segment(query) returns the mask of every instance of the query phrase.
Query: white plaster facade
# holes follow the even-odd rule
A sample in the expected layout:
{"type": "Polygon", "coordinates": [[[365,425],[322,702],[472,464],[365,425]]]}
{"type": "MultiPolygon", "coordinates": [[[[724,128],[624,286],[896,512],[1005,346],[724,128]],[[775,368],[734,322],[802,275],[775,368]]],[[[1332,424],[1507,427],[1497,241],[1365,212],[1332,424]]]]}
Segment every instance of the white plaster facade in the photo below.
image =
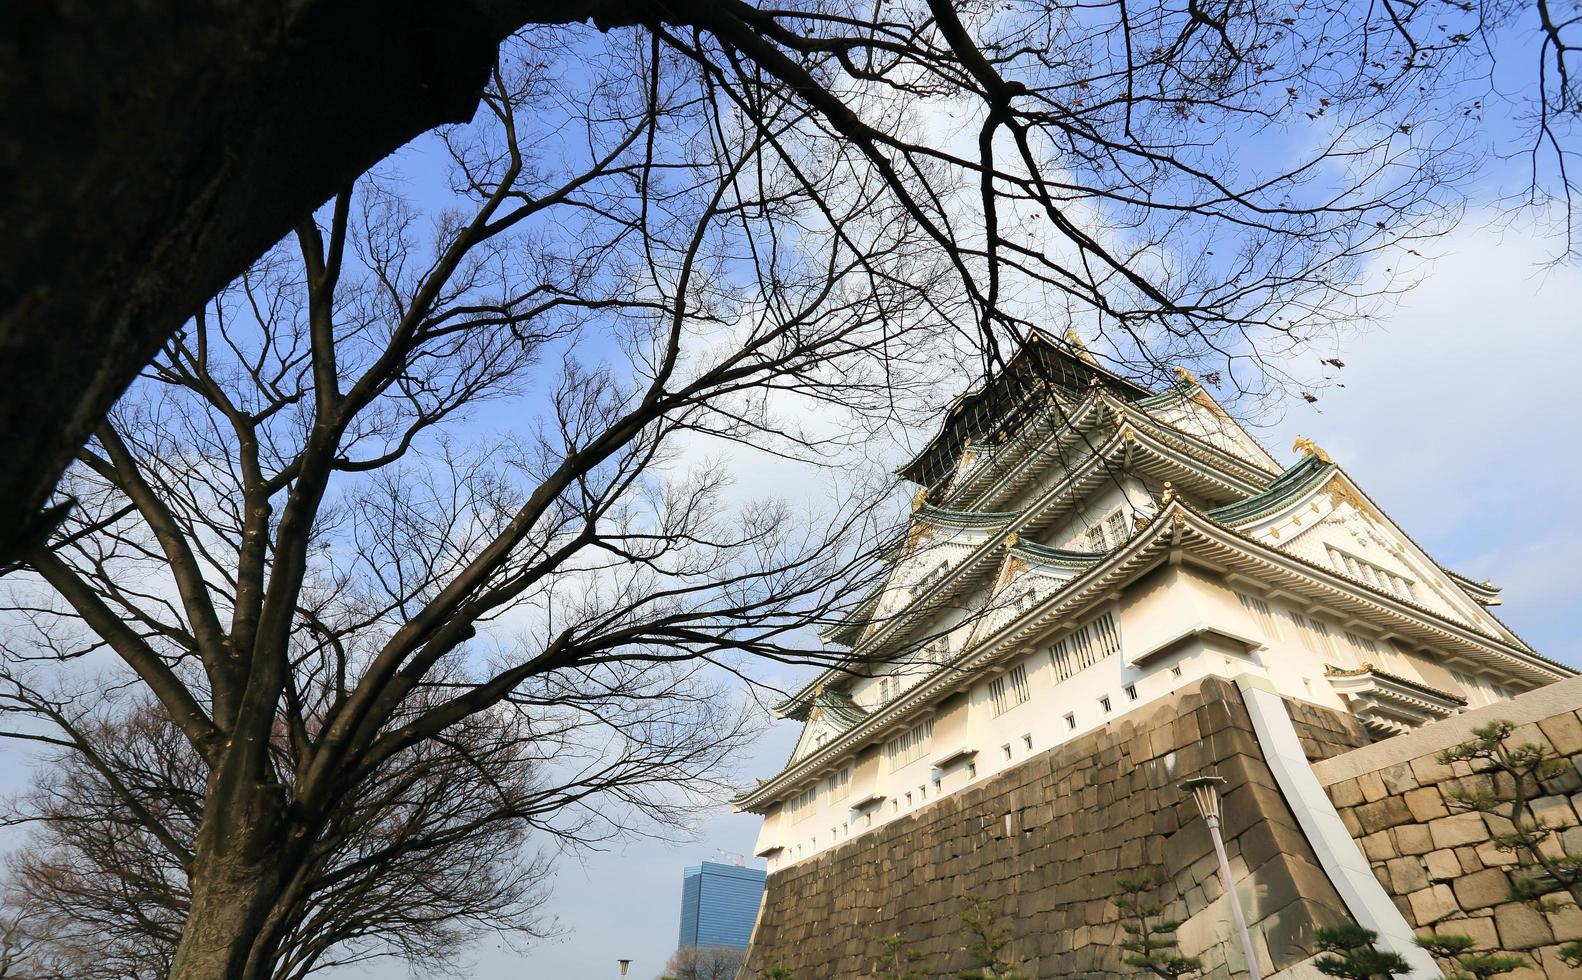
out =
{"type": "Polygon", "coordinates": [[[1314,445],[1285,471],[1187,375],[1170,391],[1150,394],[1104,374],[1045,338],[1039,357],[1064,357],[1063,371],[1086,379],[1085,389],[1062,388],[1058,411],[1034,412],[978,443],[947,426],[909,471],[942,474],[920,491],[912,529],[885,586],[829,639],[852,647],[849,664],[820,677],[779,708],[805,728],[786,769],[737,799],[738,807],[764,815],[757,851],[775,870],[915,810],[1208,675],[1265,677],[1281,695],[1357,714],[1378,738],[1550,683],[1572,672],[1537,655],[1488,612],[1499,590],[1446,572],[1421,550],[1314,445]]]}

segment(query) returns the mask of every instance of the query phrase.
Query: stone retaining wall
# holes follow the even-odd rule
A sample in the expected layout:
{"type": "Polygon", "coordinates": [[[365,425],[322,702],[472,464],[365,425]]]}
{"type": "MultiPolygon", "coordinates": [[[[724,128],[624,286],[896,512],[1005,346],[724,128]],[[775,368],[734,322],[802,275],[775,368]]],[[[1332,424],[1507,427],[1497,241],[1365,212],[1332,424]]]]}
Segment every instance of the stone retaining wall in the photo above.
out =
{"type": "Polygon", "coordinates": [[[1553,794],[1535,801],[1535,809],[1550,825],[1573,828],[1562,836],[1566,850],[1582,853],[1582,711],[1582,678],[1576,678],[1315,764],[1314,771],[1379,879],[1414,930],[1468,934],[1487,947],[1531,955],[1533,967],[1503,976],[1509,980],[1582,976],[1558,961],[1558,945],[1582,938],[1582,912],[1573,906],[1546,915],[1511,899],[1510,873],[1519,865],[1518,855],[1499,852],[1490,841],[1491,834],[1510,831],[1509,822],[1498,816],[1459,811],[1447,802],[1450,790],[1491,790],[1490,777],[1474,775],[1466,764],[1443,766],[1435,760],[1440,751],[1470,739],[1473,728],[1501,719],[1518,725],[1511,741],[1545,744],[1571,760],[1574,766],[1550,786],[1553,794]]]}
{"type": "MultiPolygon", "coordinates": [[[[1033,977],[1132,978],[1138,971],[1123,964],[1116,879],[1143,872],[1163,882],[1155,895],[1184,923],[1178,933],[1184,953],[1202,956],[1214,980],[1242,973],[1207,829],[1175,784],[1207,770],[1224,776],[1225,841],[1265,976],[1309,958],[1314,928],[1345,919],[1345,910],[1275,785],[1235,685],[1210,678],[914,813],[858,836],[815,858],[772,873],[744,977],[778,964],[802,980],[869,976],[873,970],[882,937],[899,933],[932,977],[950,977],[970,964],[962,949],[971,941],[959,919],[970,895],[990,901],[1014,939],[1009,951],[1033,977]]],[[[1306,752],[1315,760],[1345,752],[1366,738],[1354,719],[1308,705],[1291,709],[1306,752]]]]}

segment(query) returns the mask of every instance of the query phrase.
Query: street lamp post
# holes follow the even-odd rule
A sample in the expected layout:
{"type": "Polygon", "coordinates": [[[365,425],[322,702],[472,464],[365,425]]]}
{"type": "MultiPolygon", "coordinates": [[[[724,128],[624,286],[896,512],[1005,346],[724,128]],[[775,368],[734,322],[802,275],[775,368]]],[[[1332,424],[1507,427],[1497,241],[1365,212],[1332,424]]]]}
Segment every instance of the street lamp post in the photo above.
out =
{"type": "Polygon", "coordinates": [[[1191,795],[1208,828],[1217,857],[1223,888],[1227,894],[1234,921],[1247,964],[1250,980],[1261,980],[1260,970],[1237,893],[1235,889],[1220,830],[1220,785],[1225,781],[1222,777],[1210,775],[1187,780],[1179,784],[1179,788],[1191,795]]]}

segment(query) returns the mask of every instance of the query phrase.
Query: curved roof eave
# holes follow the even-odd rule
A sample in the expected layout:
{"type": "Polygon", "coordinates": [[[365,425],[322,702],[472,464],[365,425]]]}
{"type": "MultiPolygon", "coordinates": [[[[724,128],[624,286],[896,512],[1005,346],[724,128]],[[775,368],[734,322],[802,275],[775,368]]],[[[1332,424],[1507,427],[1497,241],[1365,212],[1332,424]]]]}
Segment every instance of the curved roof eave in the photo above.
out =
{"type": "MultiPolygon", "coordinates": [[[[866,727],[870,736],[895,723],[903,716],[955,691],[966,673],[980,669],[1025,644],[1027,636],[1049,629],[1049,623],[1063,616],[1079,616],[1121,584],[1152,570],[1170,549],[1184,546],[1183,534],[1189,531],[1247,553],[1252,558],[1277,566],[1283,565],[1327,592],[1346,594],[1361,592],[1355,584],[1326,568],[1277,549],[1209,518],[1175,498],[1129,541],[988,638],[974,650],[966,651],[887,705],[870,713],[867,719],[793,766],[735,800],[738,810],[751,810],[781,795],[787,787],[801,782],[814,770],[813,759],[833,759],[852,751],[866,727]]],[[[1526,667],[1528,671],[1565,677],[1577,675],[1576,669],[1518,645],[1483,635],[1437,613],[1371,588],[1360,597],[1383,612],[1422,623],[1464,643],[1488,650],[1526,667]]]]}

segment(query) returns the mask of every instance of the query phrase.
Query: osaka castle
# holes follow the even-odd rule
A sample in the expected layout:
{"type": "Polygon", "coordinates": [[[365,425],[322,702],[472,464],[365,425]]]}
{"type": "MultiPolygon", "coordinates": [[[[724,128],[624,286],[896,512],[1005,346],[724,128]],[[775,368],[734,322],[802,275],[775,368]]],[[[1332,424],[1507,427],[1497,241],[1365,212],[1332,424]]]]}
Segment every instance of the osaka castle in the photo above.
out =
{"type": "Polygon", "coordinates": [[[908,532],[890,557],[887,580],[823,637],[845,657],[777,707],[778,716],[802,723],[802,734],[785,768],[736,799],[737,808],[764,816],[757,851],[777,871],[950,796],[1205,678],[1259,675],[1283,697],[1351,714],[1376,741],[1551,683],[1574,672],[1537,654],[1489,610],[1500,603],[1499,588],[1441,567],[1319,445],[1301,438],[1284,462],[1266,450],[1184,369],[1168,390],[1151,391],[1102,368],[1077,341],[1036,334],[989,384],[959,399],[930,443],[899,472],[918,487],[908,532]]]}

